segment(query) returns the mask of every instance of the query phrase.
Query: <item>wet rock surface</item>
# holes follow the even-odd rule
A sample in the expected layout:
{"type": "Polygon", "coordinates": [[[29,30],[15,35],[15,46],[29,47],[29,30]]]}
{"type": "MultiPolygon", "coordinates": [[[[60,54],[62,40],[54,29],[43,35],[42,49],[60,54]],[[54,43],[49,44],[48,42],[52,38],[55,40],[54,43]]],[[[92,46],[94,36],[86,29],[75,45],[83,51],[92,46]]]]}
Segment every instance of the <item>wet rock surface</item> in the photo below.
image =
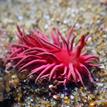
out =
{"type": "MultiPolygon", "coordinates": [[[[0,0],[0,15],[1,13],[0,22],[0,103],[0,107],[10,107],[10,105],[14,107],[106,107],[107,105],[107,9],[106,0],[67,0],[67,2],[64,0],[60,0],[56,2],[53,0],[0,0]],[[84,87],[79,87],[72,85],[69,87],[61,87],[61,89],[57,88],[54,84],[48,83],[47,82],[47,86],[38,86],[33,82],[26,79],[26,74],[21,77],[17,73],[14,69],[8,69],[10,70],[5,69],[5,57],[8,50],[9,44],[16,41],[17,39],[15,35],[16,33],[16,25],[20,25],[28,29],[37,28],[49,34],[51,27],[59,27],[64,34],[70,27],[75,25],[76,30],[78,31],[78,35],[77,40],[82,36],[80,35],[88,34],[90,37],[87,43],[88,47],[87,48],[88,51],[99,56],[101,65],[99,70],[92,70],[93,75],[96,82],[93,86],[83,88],[84,87]],[[7,105],[4,104],[9,104],[7,105]]],[[[88,82],[87,85],[88,86],[88,82]]]]}

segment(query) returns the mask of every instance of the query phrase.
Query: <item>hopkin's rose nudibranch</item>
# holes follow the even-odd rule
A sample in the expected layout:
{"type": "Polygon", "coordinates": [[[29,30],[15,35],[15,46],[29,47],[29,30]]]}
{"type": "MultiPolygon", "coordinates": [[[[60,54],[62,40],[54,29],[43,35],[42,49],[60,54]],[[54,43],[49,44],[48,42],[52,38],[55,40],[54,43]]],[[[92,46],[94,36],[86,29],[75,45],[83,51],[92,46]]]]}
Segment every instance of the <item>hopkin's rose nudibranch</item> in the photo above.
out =
{"type": "Polygon", "coordinates": [[[32,31],[28,34],[25,33],[23,29],[22,30],[19,26],[17,27],[18,31],[17,33],[18,39],[17,43],[11,44],[8,57],[7,58],[7,62],[10,62],[10,60],[14,66],[15,64],[15,68],[19,71],[24,73],[25,72],[24,69],[27,69],[29,72],[28,76],[33,75],[31,76],[35,77],[35,82],[37,82],[42,79],[42,80],[47,79],[48,81],[52,81],[57,80],[59,85],[64,85],[64,86],[70,83],[79,83],[82,85],[84,85],[83,79],[87,79],[91,82],[93,82],[93,78],[91,74],[90,69],[92,67],[98,67],[98,64],[95,63],[100,59],[95,55],[93,55],[89,54],[83,50],[84,46],[86,45],[87,37],[88,36],[82,36],[78,42],[78,43],[75,44],[75,40],[76,36],[74,32],[74,28],[70,28],[67,33],[65,37],[62,35],[60,31],[56,28],[54,28],[52,29],[50,37],[44,34],[40,31],[38,30],[34,30],[32,31]]]}

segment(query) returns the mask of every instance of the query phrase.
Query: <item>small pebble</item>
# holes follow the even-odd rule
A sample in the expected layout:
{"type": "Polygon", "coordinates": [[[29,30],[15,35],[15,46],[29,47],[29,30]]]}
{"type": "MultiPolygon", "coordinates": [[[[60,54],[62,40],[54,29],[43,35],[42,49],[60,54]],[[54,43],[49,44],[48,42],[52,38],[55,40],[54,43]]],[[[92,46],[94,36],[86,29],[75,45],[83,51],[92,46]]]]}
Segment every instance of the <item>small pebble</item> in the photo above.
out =
{"type": "Polygon", "coordinates": [[[53,98],[56,100],[60,100],[60,96],[58,95],[53,95],[53,98]]]}

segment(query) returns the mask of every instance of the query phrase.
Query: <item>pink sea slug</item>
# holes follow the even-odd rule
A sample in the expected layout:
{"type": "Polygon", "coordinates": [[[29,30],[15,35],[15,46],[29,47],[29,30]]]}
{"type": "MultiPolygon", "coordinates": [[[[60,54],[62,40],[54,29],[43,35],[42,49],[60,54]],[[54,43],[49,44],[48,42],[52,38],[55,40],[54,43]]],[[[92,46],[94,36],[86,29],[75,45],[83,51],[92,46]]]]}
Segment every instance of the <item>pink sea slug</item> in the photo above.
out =
{"type": "Polygon", "coordinates": [[[49,37],[38,30],[33,30],[35,31],[30,32],[30,34],[26,34],[20,27],[17,27],[18,31],[17,33],[18,39],[17,43],[11,45],[10,52],[10,53],[7,58],[8,63],[10,60],[15,66],[18,70],[19,71],[24,73],[24,69],[26,69],[29,71],[29,75],[27,76],[33,75],[35,78],[35,82],[37,82],[42,79],[42,80],[47,79],[48,81],[52,81],[57,80],[59,84],[66,85],[70,83],[81,83],[81,85],[84,85],[83,79],[87,79],[91,82],[93,82],[93,79],[91,74],[89,70],[89,68],[94,67],[92,66],[97,67],[98,65],[93,62],[95,62],[99,60],[99,59],[97,56],[88,54],[89,53],[83,52],[83,49],[86,44],[86,40],[87,36],[82,36],[76,45],[74,42],[76,35],[74,34],[74,30],[73,28],[69,29],[65,38],[57,28],[53,28],[49,37]]]}

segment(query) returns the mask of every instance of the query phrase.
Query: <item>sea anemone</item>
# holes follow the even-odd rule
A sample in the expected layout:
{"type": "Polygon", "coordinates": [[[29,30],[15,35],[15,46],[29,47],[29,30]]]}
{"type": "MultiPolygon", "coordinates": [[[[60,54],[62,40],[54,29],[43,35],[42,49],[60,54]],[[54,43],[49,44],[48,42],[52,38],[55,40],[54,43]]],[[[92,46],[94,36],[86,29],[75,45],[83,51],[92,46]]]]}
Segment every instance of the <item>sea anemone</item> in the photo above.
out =
{"type": "Polygon", "coordinates": [[[61,34],[61,33],[57,28],[53,28],[51,32],[51,36],[48,36],[44,34],[38,30],[34,30],[32,31],[28,34],[25,33],[24,30],[19,27],[17,27],[18,31],[17,33],[18,39],[19,39],[17,43],[12,44],[10,49],[9,54],[7,58],[7,62],[12,62],[12,63],[18,71],[23,72],[23,73],[27,71],[25,71],[26,68],[29,72],[28,77],[32,75],[34,78],[35,76],[35,80],[36,84],[39,80],[43,80],[46,79],[50,82],[57,80],[58,82],[58,84],[66,85],[70,83],[79,83],[82,85],[84,85],[84,79],[86,79],[90,81],[91,82],[93,82],[93,78],[90,72],[90,68],[99,66],[98,65],[94,63],[100,59],[97,56],[88,54],[85,50],[84,46],[86,45],[87,37],[88,36],[82,36],[79,41],[75,43],[75,39],[76,35],[74,28],[70,28],[67,33],[65,37],[61,34]],[[83,49],[84,47],[84,51],[83,49]]]}

